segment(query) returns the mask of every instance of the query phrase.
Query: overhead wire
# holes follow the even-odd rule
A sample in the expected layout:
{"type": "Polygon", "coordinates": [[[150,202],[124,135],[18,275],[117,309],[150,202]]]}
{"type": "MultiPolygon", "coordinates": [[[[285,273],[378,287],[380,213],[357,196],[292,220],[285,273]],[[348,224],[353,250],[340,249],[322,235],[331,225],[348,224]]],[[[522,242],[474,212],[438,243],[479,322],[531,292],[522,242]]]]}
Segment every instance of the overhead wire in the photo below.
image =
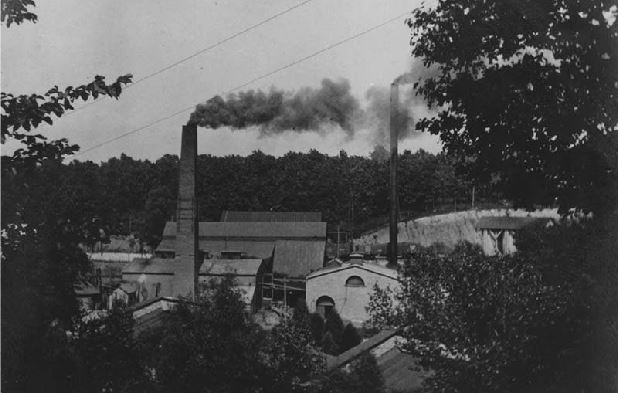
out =
{"type": "MultiPolygon", "coordinates": [[[[240,36],[258,28],[288,13],[309,3],[314,0],[305,0],[277,13],[227,37],[216,42],[205,48],[199,50],[158,70],[144,76],[138,79],[123,89],[127,90],[134,87],[140,83],[163,73],[181,64],[198,56],[214,49],[240,36]]],[[[81,106],[66,114],[68,116],[104,100],[95,100],[81,106]]]]}
{"type": "MultiPolygon", "coordinates": [[[[295,60],[291,62],[236,86],[221,93],[218,95],[223,95],[243,88],[251,84],[269,77],[319,55],[378,29],[401,18],[406,15],[409,15],[409,11],[407,11],[380,23],[360,32],[322,48],[310,54],[295,60]]],[[[115,137],[92,146],[74,154],[73,157],[79,156],[126,137],[153,126],[167,120],[177,116],[194,108],[196,104],[192,104],[171,114],[156,120],[143,126],[136,128],[115,137]]]]}

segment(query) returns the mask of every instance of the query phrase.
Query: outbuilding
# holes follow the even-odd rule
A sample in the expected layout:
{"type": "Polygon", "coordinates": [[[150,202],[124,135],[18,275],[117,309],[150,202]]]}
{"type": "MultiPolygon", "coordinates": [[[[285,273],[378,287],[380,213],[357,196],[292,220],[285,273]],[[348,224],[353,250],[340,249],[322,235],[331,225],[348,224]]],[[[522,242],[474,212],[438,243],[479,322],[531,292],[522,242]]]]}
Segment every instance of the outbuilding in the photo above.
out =
{"type": "Polygon", "coordinates": [[[506,255],[514,253],[516,249],[514,237],[514,233],[526,227],[536,224],[545,225],[551,225],[552,220],[548,218],[530,217],[496,216],[486,216],[480,218],[475,228],[480,232],[482,249],[485,254],[490,256],[497,255],[506,255]]]}

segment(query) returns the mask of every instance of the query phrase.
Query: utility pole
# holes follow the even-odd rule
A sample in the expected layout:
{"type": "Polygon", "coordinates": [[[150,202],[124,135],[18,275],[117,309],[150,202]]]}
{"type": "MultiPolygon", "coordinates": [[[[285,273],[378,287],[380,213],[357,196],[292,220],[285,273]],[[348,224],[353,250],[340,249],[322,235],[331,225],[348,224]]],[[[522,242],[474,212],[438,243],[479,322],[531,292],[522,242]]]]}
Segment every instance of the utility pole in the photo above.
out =
{"type": "Polygon", "coordinates": [[[397,170],[398,146],[398,140],[400,121],[398,114],[399,106],[399,91],[397,82],[391,83],[390,100],[390,190],[389,244],[388,251],[389,263],[392,267],[397,265],[397,237],[398,231],[397,227],[398,223],[397,170]]]}

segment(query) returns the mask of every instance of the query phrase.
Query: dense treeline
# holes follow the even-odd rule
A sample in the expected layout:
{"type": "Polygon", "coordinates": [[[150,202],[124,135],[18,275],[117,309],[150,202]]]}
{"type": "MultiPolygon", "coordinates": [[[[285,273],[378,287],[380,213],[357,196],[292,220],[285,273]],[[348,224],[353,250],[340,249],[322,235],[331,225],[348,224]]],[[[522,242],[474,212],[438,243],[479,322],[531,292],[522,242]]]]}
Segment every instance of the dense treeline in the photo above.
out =
{"type": "MultiPolygon", "coordinates": [[[[333,230],[340,223],[343,229],[358,233],[382,222],[388,212],[388,153],[383,149],[376,149],[370,158],[348,155],[343,151],[337,156],[330,156],[314,151],[307,153],[289,153],[281,157],[274,157],[258,151],[246,157],[200,155],[198,161],[198,196],[200,219],[205,220],[218,220],[223,210],[320,211],[333,230]]],[[[44,196],[48,203],[48,208],[89,222],[91,229],[87,235],[94,243],[100,235],[98,228],[103,228],[107,234],[122,234],[135,233],[148,244],[157,244],[164,224],[174,214],[178,175],[178,156],[167,155],[153,162],[139,160],[123,155],[99,164],[75,161],[68,164],[44,163],[29,180],[31,184],[29,198],[40,200],[36,195],[44,196]]],[[[406,150],[399,158],[400,185],[399,202],[402,216],[434,211],[447,206],[451,209],[470,206],[472,182],[457,172],[455,167],[443,154],[435,155],[420,151],[414,154],[406,150]]],[[[12,191],[12,178],[8,175],[3,181],[3,215],[7,220],[12,214],[12,200],[23,200],[23,195],[12,191]]],[[[477,199],[481,190],[476,186],[477,199]]]]}

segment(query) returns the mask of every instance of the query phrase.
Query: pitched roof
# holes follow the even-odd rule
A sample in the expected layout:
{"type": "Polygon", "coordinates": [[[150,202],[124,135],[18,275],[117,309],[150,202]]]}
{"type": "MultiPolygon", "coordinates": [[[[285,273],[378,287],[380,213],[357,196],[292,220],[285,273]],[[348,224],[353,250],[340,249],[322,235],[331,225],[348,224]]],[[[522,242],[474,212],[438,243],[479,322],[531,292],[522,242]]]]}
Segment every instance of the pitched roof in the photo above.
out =
{"type": "Polygon", "coordinates": [[[373,336],[354,347],[329,360],[326,365],[326,370],[331,370],[342,366],[352,361],[363,353],[372,349],[397,335],[398,331],[396,330],[385,330],[373,336]]]}
{"type": "Polygon", "coordinates": [[[384,378],[385,386],[390,390],[398,392],[414,392],[419,390],[423,380],[432,373],[431,372],[415,370],[414,367],[418,365],[417,359],[412,355],[404,352],[398,347],[396,342],[399,337],[397,330],[385,330],[371,337],[360,344],[335,357],[327,357],[327,370],[333,370],[341,367],[355,360],[362,354],[367,352],[371,353],[375,356],[379,370],[384,378]]]}
{"type": "MultiPolygon", "coordinates": [[[[245,253],[247,257],[264,258],[272,257],[275,241],[271,239],[257,240],[245,240],[241,239],[233,240],[212,240],[201,238],[199,240],[199,249],[210,253],[211,254],[216,254],[225,251],[233,250],[245,253]]],[[[174,238],[169,238],[163,240],[158,248],[159,251],[175,251],[175,243],[174,238]]]]}
{"type": "Polygon", "coordinates": [[[200,275],[221,275],[232,274],[244,276],[253,276],[257,275],[260,266],[262,262],[262,259],[208,259],[210,260],[205,260],[200,269],[200,275]]]}
{"type": "Polygon", "coordinates": [[[137,304],[128,308],[133,312],[134,324],[133,333],[136,337],[145,332],[163,326],[166,322],[170,314],[169,311],[173,309],[177,304],[184,303],[189,305],[194,304],[183,299],[179,299],[166,297],[158,297],[137,304]]]}
{"type": "Polygon", "coordinates": [[[77,296],[85,297],[86,296],[93,296],[101,294],[98,287],[87,282],[80,282],[75,284],[74,284],[73,288],[76,295],[77,296]]]}
{"type": "Polygon", "coordinates": [[[323,265],[325,250],[325,242],[312,240],[276,240],[275,245],[273,268],[273,273],[280,274],[290,277],[304,277],[311,272],[320,269],[323,265]]]}
{"type": "Polygon", "coordinates": [[[505,230],[517,230],[529,225],[536,223],[546,223],[552,220],[548,218],[530,217],[495,216],[486,216],[480,218],[476,225],[476,229],[505,230]]]}
{"type": "Polygon", "coordinates": [[[283,212],[261,211],[223,211],[221,215],[220,221],[225,222],[318,222],[322,221],[322,217],[321,212],[283,212]]]}
{"type": "Polygon", "coordinates": [[[331,274],[345,270],[352,269],[360,269],[391,278],[398,281],[398,274],[397,270],[389,267],[379,265],[375,263],[351,263],[347,262],[338,266],[336,265],[323,268],[313,272],[307,275],[307,280],[326,275],[331,274]]]}
{"type": "Polygon", "coordinates": [[[418,365],[418,359],[408,353],[403,352],[398,348],[394,347],[376,358],[378,366],[384,378],[385,386],[390,390],[396,392],[418,392],[422,385],[423,380],[428,377],[431,373],[423,370],[414,370],[418,365]]]}
{"type": "MultiPolygon", "coordinates": [[[[199,222],[199,234],[200,238],[246,238],[252,239],[268,238],[283,239],[306,238],[326,238],[326,222],[199,222]]],[[[174,222],[167,222],[163,232],[163,238],[175,237],[177,224],[174,222]]]]}

